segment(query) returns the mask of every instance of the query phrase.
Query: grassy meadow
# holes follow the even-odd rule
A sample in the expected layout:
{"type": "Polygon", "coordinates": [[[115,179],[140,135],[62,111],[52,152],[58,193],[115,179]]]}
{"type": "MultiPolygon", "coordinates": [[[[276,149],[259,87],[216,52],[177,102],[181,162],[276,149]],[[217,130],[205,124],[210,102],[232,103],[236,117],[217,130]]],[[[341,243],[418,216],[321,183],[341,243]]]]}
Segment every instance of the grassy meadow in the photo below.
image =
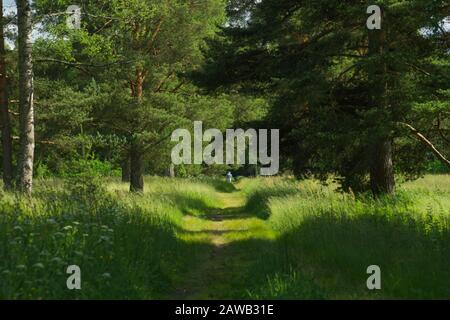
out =
{"type": "Polygon", "coordinates": [[[313,180],[297,181],[287,178],[242,179],[231,185],[217,179],[175,179],[146,177],[146,193],[139,195],[128,194],[128,185],[112,178],[93,179],[88,181],[47,179],[37,181],[33,198],[23,198],[13,194],[0,193],[0,299],[295,299],[363,299],[450,298],[450,177],[446,175],[431,175],[414,182],[403,183],[395,196],[375,200],[371,197],[337,193],[333,184],[325,186],[313,180]],[[380,265],[382,274],[382,290],[369,291],[366,286],[368,265],[380,265]],[[66,267],[77,264],[81,268],[82,290],[67,290],[66,267]]]}

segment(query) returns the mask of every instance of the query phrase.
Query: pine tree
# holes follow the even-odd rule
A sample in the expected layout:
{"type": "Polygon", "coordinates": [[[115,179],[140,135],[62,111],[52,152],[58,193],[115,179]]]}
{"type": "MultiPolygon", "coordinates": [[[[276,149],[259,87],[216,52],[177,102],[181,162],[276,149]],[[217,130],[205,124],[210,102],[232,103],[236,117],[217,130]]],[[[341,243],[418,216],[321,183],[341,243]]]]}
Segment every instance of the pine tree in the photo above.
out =
{"type": "Polygon", "coordinates": [[[426,156],[431,152],[446,164],[445,152],[432,152],[440,146],[448,151],[448,145],[440,140],[448,122],[443,115],[448,114],[449,66],[449,51],[448,30],[443,25],[443,21],[449,14],[449,7],[446,1],[348,1],[236,0],[230,2],[228,9],[230,18],[229,26],[223,30],[221,39],[211,44],[210,58],[202,73],[204,85],[211,89],[230,87],[241,92],[252,92],[266,95],[274,101],[265,125],[281,128],[285,165],[294,169],[299,177],[311,172],[324,179],[333,173],[340,181],[343,189],[357,191],[371,190],[376,195],[394,192],[394,172],[420,173],[426,156]],[[381,10],[381,30],[369,30],[367,25],[369,5],[378,5],[381,10]],[[421,145],[409,138],[414,131],[408,130],[409,126],[417,130],[428,142],[421,145]],[[439,131],[431,124],[441,118],[439,131]],[[425,111],[420,105],[434,106],[425,111]]]}
{"type": "Polygon", "coordinates": [[[163,162],[164,172],[169,165],[170,157],[169,149],[171,132],[178,127],[189,127],[192,120],[218,121],[218,114],[227,110],[229,103],[218,105],[223,100],[219,97],[204,97],[185,75],[200,64],[203,56],[201,50],[205,43],[204,39],[213,35],[224,16],[224,4],[222,0],[205,0],[196,3],[177,0],[163,2],[151,0],[116,1],[87,1],[83,3],[81,30],[66,30],[64,16],[58,16],[51,13],[64,11],[71,1],[54,2],[45,0],[38,0],[36,5],[39,16],[46,17],[42,21],[45,30],[54,36],[51,40],[37,41],[39,68],[46,77],[66,84],[75,91],[85,87],[93,77],[106,97],[91,110],[92,121],[84,126],[85,132],[114,136],[122,141],[120,148],[114,152],[120,156],[125,180],[130,177],[130,191],[139,192],[144,188],[143,174],[148,167],[157,168],[159,164],[151,164],[149,160],[163,162]]]}

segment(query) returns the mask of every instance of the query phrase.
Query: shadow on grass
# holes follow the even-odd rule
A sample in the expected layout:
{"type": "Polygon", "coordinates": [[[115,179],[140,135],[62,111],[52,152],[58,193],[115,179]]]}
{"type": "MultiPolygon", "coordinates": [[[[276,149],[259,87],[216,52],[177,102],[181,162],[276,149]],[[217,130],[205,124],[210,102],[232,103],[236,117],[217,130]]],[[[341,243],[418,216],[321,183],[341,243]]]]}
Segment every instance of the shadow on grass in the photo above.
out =
{"type": "Polygon", "coordinates": [[[249,218],[256,217],[254,214],[246,212],[245,211],[243,207],[239,207],[235,208],[230,208],[220,209],[210,208],[206,210],[204,215],[203,216],[204,219],[214,221],[222,221],[229,220],[244,219],[249,218]]]}
{"type": "Polygon", "coordinates": [[[210,245],[199,243],[194,246],[177,238],[174,225],[169,221],[159,218],[144,210],[120,205],[116,201],[106,200],[93,211],[88,205],[78,202],[68,203],[66,198],[54,197],[50,207],[35,207],[31,216],[24,204],[2,205],[3,212],[0,221],[0,299],[158,299],[172,290],[178,276],[185,273],[201,261],[204,253],[210,251],[210,245]],[[68,290],[66,286],[67,277],[66,268],[70,265],[78,265],[82,273],[82,290],[68,290]]]}
{"type": "MultiPolygon", "coordinates": [[[[314,281],[297,271],[293,271],[286,266],[284,256],[276,253],[283,249],[279,242],[261,239],[238,240],[219,247],[210,245],[208,255],[204,257],[202,261],[197,264],[198,269],[193,272],[188,272],[185,276],[175,292],[164,298],[177,300],[206,299],[323,299],[327,296],[317,285],[314,281]]],[[[197,242],[191,245],[196,246],[197,242]]]]}
{"type": "Polygon", "coordinates": [[[226,182],[225,180],[210,178],[202,178],[204,179],[200,179],[200,181],[211,186],[217,191],[223,193],[232,193],[237,191],[237,189],[234,184],[226,182]]]}
{"type": "Polygon", "coordinates": [[[224,262],[223,286],[218,285],[211,291],[214,298],[295,299],[329,299],[450,299],[450,233],[442,230],[438,225],[434,228],[426,221],[414,223],[410,220],[404,221],[400,218],[388,218],[370,215],[364,215],[357,218],[343,218],[324,216],[306,218],[300,226],[272,241],[254,239],[234,242],[224,247],[222,254],[230,258],[224,262]],[[380,265],[382,276],[382,291],[368,291],[366,284],[368,276],[366,269],[372,265],[380,265]]]}
{"type": "MultiPolygon", "coordinates": [[[[340,215],[329,212],[323,212],[303,217],[301,223],[272,241],[259,239],[239,239],[222,247],[220,256],[227,258],[215,258],[217,266],[213,267],[213,274],[203,273],[207,280],[203,283],[205,296],[199,298],[232,299],[242,298],[269,299],[324,299],[328,298],[361,299],[450,299],[450,233],[446,227],[449,219],[443,218],[440,222],[431,216],[423,218],[418,218],[406,212],[398,212],[389,214],[382,209],[376,213],[362,213],[355,216],[340,215]],[[383,291],[368,291],[366,284],[368,276],[365,270],[372,265],[381,266],[383,291]]],[[[257,217],[262,218],[258,210],[245,211],[249,204],[245,208],[225,208],[219,212],[215,209],[208,208],[203,218],[212,221],[222,221],[257,217]]],[[[218,232],[213,230],[186,231],[193,234],[209,233],[219,235],[246,232],[242,230],[235,229],[218,232]]],[[[270,193],[270,196],[286,196],[278,193],[270,193]]]]}
{"type": "MultiPolygon", "coordinates": [[[[291,270],[284,254],[284,244],[277,240],[258,238],[258,234],[252,234],[253,229],[249,229],[236,227],[224,230],[219,230],[208,227],[200,230],[189,230],[179,227],[177,232],[181,235],[188,235],[189,241],[193,247],[210,243],[207,253],[196,265],[198,269],[188,272],[172,295],[167,295],[167,299],[294,299],[323,299],[325,295],[312,280],[291,270]],[[223,237],[227,239],[223,244],[212,245],[211,240],[215,237],[223,237]]],[[[234,220],[257,218],[255,214],[246,212],[244,207],[222,209],[212,208],[207,208],[201,218],[208,221],[217,222],[224,222],[234,220]]]]}
{"type": "MultiPolygon", "coordinates": [[[[161,235],[161,248],[152,247],[137,254],[144,262],[147,255],[154,255],[153,265],[158,264],[163,271],[170,255],[176,265],[185,266],[184,272],[179,269],[183,292],[172,294],[168,298],[189,299],[321,299],[334,298],[366,299],[377,298],[416,299],[448,299],[450,295],[450,234],[426,220],[417,222],[399,217],[390,217],[365,214],[358,217],[340,217],[329,214],[305,217],[301,225],[273,240],[263,239],[251,239],[237,240],[219,247],[207,243],[197,242],[183,243],[161,235]],[[365,285],[368,277],[366,270],[369,265],[380,265],[382,274],[382,291],[369,291],[365,285]],[[175,248],[167,250],[171,243],[175,248]],[[193,269],[198,271],[190,273],[193,269]]],[[[255,216],[243,212],[241,207],[220,211],[221,221],[255,216]]],[[[207,233],[217,235],[247,232],[237,229],[219,231],[206,229],[199,231],[182,231],[191,234],[207,233]]],[[[131,246],[143,238],[154,237],[155,231],[140,231],[134,240],[128,240],[131,246]]],[[[157,271],[147,282],[166,281],[157,271]]],[[[204,217],[215,222],[219,215],[216,209],[216,214],[210,213],[204,217]]]]}
{"type": "Polygon", "coordinates": [[[266,220],[270,217],[270,213],[269,204],[271,198],[279,198],[297,194],[299,190],[291,188],[272,188],[268,187],[267,189],[259,189],[250,193],[247,200],[244,210],[256,216],[261,219],[266,220]]]}
{"type": "Polygon", "coordinates": [[[196,198],[192,198],[191,196],[182,194],[173,194],[169,193],[164,195],[166,198],[170,199],[173,204],[185,215],[196,217],[200,217],[207,220],[216,221],[239,219],[255,217],[257,216],[255,214],[246,212],[244,207],[219,208],[223,204],[218,202],[215,206],[214,203],[207,203],[204,199],[196,198]]]}
{"type": "MultiPolygon", "coordinates": [[[[277,239],[272,241],[259,239],[249,239],[247,240],[234,242],[227,246],[224,250],[228,256],[236,257],[234,261],[229,262],[228,268],[234,271],[229,273],[234,275],[235,280],[229,280],[235,289],[229,292],[222,291],[223,296],[216,298],[225,299],[293,299],[310,300],[325,299],[327,295],[310,276],[305,274],[300,270],[293,269],[286,259],[284,243],[277,239]]],[[[234,279],[230,275],[229,279],[234,279]]]]}
{"type": "Polygon", "coordinates": [[[164,196],[170,199],[174,205],[180,209],[183,214],[195,216],[203,212],[211,209],[211,206],[204,199],[198,198],[194,198],[188,195],[171,193],[172,194],[165,194],[164,196]]]}
{"type": "Polygon", "coordinates": [[[180,228],[179,231],[180,233],[185,234],[195,235],[197,234],[199,235],[204,234],[223,235],[230,234],[243,233],[247,232],[247,230],[237,229],[217,230],[213,229],[209,229],[195,230],[196,231],[191,230],[187,230],[180,228]]]}
{"type": "MultiPolygon", "coordinates": [[[[333,216],[329,215],[306,217],[300,225],[278,239],[286,265],[292,266],[298,270],[310,271],[310,275],[334,298],[383,298],[406,299],[450,299],[450,233],[436,225],[434,227],[426,221],[405,220],[400,217],[393,217],[389,219],[384,216],[367,215],[354,218],[333,216]],[[372,265],[380,265],[382,276],[382,291],[370,292],[366,286],[367,275],[365,270],[372,265]]],[[[273,256],[281,253],[272,252],[273,256]]]]}
{"type": "MultiPolygon", "coordinates": [[[[306,299],[343,298],[358,299],[375,298],[450,299],[450,237],[447,218],[426,217],[420,220],[413,219],[405,213],[389,216],[383,213],[354,215],[350,216],[323,212],[303,217],[301,223],[273,240],[240,238],[220,246],[200,241],[183,241],[177,237],[177,231],[194,234],[206,233],[218,236],[247,232],[240,229],[188,231],[138,208],[130,209],[107,199],[93,212],[81,202],[72,202],[55,194],[54,198],[46,197],[47,205],[41,208],[37,206],[32,215],[25,215],[26,203],[2,205],[0,227],[0,299],[183,299],[193,298],[208,299],[306,299]],[[74,264],[82,268],[83,290],[67,290],[65,268],[74,264]],[[382,291],[370,292],[366,289],[367,269],[369,265],[380,265],[382,274],[382,291]]],[[[186,215],[196,210],[205,214],[201,217],[211,222],[260,217],[258,206],[275,196],[285,196],[287,192],[275,193],[265,190],[265,199],[262,192],[251,198],[244,208],[215,209],[204,201],[184,195],[167,195],[186,215]]]]}

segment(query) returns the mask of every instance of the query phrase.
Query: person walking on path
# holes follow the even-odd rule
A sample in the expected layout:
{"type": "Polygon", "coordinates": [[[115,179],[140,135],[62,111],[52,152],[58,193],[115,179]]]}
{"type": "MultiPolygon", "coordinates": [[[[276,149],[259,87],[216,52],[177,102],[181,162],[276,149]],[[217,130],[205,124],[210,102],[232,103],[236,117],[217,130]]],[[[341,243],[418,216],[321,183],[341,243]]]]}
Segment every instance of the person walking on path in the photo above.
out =
{"type": "Polygon", "coordinates": [[[230,172],[228,172],[226,176],[226,179],[228,183],[232,183],[233,177],[232,173],[230,172]]]}

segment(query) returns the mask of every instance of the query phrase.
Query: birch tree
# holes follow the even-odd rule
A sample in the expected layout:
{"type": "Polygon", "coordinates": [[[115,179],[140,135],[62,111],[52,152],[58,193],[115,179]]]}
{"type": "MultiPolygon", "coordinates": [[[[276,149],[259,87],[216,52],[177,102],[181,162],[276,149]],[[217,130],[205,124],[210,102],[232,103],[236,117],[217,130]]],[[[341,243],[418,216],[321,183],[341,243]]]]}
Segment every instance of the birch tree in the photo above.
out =
{"type": "Polygon", "coordinates": [[[18,162],[17,187],[19,191],[31,195],[33,182],[33,168],[35,141],[34,128],[34,116],[33,93],[34,95],[33,76],[32,45],[32,15],[31,2],[28,0],[16,0],[17,7],[18,25],[19,81],[19,129],[20,133],[18,162]]]}
{"type": "Polygon", "coordinates": [[[0,78],[0,122],[2,133],[2,159],[3,181],[5,190],[9,190],[12,189],[13,172],[12,165],[12,147],[11,126],[9,114],[8,99],[8,92],[6,68],[6,58],[4,30],[5,25],[3,11],[3,1],[0,1],[0,78]]]}

